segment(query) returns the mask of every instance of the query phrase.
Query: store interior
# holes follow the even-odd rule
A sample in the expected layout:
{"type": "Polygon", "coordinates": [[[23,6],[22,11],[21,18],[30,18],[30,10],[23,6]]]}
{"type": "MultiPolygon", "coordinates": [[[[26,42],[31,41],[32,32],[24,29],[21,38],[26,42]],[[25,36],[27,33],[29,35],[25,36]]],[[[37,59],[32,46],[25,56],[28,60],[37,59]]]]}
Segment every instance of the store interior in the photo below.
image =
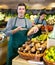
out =
{"type": "MultiPolygon", "coordinates": [[[[35,43],[37,42],[38,43],[43,43],[44,47],[43,46],[42,52],[41,51],[42,55],[37,56],[39,57],[35,56],[35,53],[32,54],[34,55],[30,54],[29,53],[29,57],[27,53],[25,57],[25,54],[23,53],[24,49],[22,49],[22,48],[24,47],[28,47],[25,45],[26,46],[22,45],[24,46],[22,47],[21,46],[21,50],[19,48],[19,52],[18,52],[20,56],[21,57],[15,57],[17,58],[13,59],[13,64],[11,65],[31,65],[31,64],[35,65],[39,65],[40,64],[41,65],[42,62],[40,61],[40,58],[43,57],[42,59],[41,60],[43,60],[43,62],[47,63],[46,64],[47,65],[55,65],[55,54],[54,56],[55,52],[55,49],[54,51],[55,47],[52,47],[52,49],[50,46],[55,46],[54,42],[55,44],[55,31],[53,30],[55,30],[54,26],[55,22],[55,0],[6,0],[8,1],[4,0],[0,0],[0,31],[4,29],[6,27],[7,23],[8,22],[10,18],[18,16],[17,15],[17,5],[22,2],[26,4],[26,8],[27,8],[25,16],[25,18],[28,18],[31,22],[35,21],[33,20],[38,17],[41,10],[44,10],[47,14],[45,18],[46,22],[47,22],[48,26],[47,26],[49,31],[47,35],[47,33],[44,32],[44,33],[39,36],[36,37],[31,39],[31,40],[26,41],[25,43],[28,45],[31,43],[32,44],[33,42],[35,47],[35,45],[38,46],[39,44],[36,45],[35,43]],[[54,62],[53,59],[50,59],[53,61],[48,62],[49,60],[48,59],[50,58],[50,56],[47,60],[46,62],[45,58],[46,57],[49,55],[52,55],[50,53],[47,52],[49,52],[49,51],[53,54],[54,58],[54,62]],[[49,45],[49,46],[50,48],[48,48],[45,53],[43,53],[42,54],[43,50],[44,48],[44,52],[45,50],[47,45],[49,45]],[[45,55],[43,54],[46,54],[46,56],[44,58],[43,56],[45,55]],[[35,57],[35,61],[33,62],[34,57],[35,57]],[[26,60],[31,60],[32,58],[32,61],[28,61],[26,60]],[[50,36],[50,37],[49,39],[48,34],[50,36]],[[51,43],[52,44],[47,44],[47,43],[51,43]],[[52,34],[49,34],[50,33],[52,32],[52,34]],[[47,53],[49,54],[47,55],[47,53]],[[38,62],[39,60],[39,64],[38,62]],[[38,40],[40,41],[37,41],[38,40]]],[[[7,50],[8,45],[9,37],[8,37],[3,40],[5,41],[0,42],[0,65],[6,65],[7,50]]],[[[44,29],[45,28],[41,29],[44,30],[44,29]]],[[[34,48],[33,50],[35,50],[34,48]]],[[[46,65],[44,64],[42,64],[44,65],[46,65]]],[[[40,45],[41,47],[41,44],[40,45]]],[[[38,52],[39,54],[39,51],[38,52]]],[[[52,56],[51,57],[52,58],[52,56]]]]}

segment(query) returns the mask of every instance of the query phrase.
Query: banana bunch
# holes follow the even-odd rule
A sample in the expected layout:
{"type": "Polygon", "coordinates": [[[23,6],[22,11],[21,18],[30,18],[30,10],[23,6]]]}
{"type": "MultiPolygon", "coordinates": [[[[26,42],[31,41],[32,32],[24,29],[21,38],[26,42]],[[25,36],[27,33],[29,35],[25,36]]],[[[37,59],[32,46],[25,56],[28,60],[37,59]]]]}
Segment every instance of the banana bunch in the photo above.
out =
{"type": "Polygon", "coordinates": [[[40,41],[45,41],[47,39],[48,35],[46,34],[42,34],[39,36],[35,38],[38,39],[40,41]]]}

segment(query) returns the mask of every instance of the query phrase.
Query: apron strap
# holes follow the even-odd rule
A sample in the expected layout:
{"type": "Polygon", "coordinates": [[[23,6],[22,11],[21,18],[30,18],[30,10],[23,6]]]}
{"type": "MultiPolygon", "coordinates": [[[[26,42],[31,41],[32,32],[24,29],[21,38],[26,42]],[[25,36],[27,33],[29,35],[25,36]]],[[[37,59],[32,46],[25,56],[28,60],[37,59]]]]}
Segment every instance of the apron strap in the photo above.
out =
{"type": "Polygon", "coordinates": [[[38,17],[37,24],[39,24],[39,21],[38,23],[39,19],[38,17]]]}
{"type": "Polygon", "coordinates": [[[17,18],[16,16],[14,26],[16,25],[17,18]]]}
{"type": "Polygon", "coordinates": [[[37,24],[42,24],[43,22],[43,19],[41,23],[39,23],[39,19],[38,17],[37,24]]]}
{"type": "Polygon", "coordinates": [[[25,18],[25,28],[27,28],[27,23],[25,18]]]}

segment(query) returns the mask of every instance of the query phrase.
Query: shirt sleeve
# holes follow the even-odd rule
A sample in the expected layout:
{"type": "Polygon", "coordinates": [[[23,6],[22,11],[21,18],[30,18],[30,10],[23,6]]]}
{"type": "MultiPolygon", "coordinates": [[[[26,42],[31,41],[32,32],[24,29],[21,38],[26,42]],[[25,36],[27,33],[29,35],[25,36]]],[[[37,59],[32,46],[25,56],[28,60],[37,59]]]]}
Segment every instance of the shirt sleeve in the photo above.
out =
{"type": "Polygon", "coordinates": [[[12,23],[12,19],[10,19],[7,23],[7,25],[5,29],[2,31],[7,35],[5,36],[9,36],[13,34],[12,33],[11,31],[13,26],[12,23]]]}

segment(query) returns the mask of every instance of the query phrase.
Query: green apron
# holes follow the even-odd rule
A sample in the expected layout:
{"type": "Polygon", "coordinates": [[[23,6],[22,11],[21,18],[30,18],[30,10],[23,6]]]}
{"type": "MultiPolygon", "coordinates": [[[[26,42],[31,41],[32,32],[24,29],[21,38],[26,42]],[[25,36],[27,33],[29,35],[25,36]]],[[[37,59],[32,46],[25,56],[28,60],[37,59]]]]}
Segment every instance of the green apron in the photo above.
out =
{"type": "MultiPolygon", "coordinates": [[[[29,30],[21,30],[23,31],[19,31],[14,34],[11,35],[10,38],[8,45],[8,50],[7,61],[7,65],[12,65],[12,59],[18,55],[18,53],[17,52],[19,47],[23,45],[22,44],[26,43],[24,42],[27,41],[27,31],[29,30]]],[[[13,29],[14,29],[17,27],[15,26],[16,22],[17,18],[16,17],[15,23],[13,29]]],[[[25,21],[25,28],[27,28],[26,18],[25,21]]]]}

